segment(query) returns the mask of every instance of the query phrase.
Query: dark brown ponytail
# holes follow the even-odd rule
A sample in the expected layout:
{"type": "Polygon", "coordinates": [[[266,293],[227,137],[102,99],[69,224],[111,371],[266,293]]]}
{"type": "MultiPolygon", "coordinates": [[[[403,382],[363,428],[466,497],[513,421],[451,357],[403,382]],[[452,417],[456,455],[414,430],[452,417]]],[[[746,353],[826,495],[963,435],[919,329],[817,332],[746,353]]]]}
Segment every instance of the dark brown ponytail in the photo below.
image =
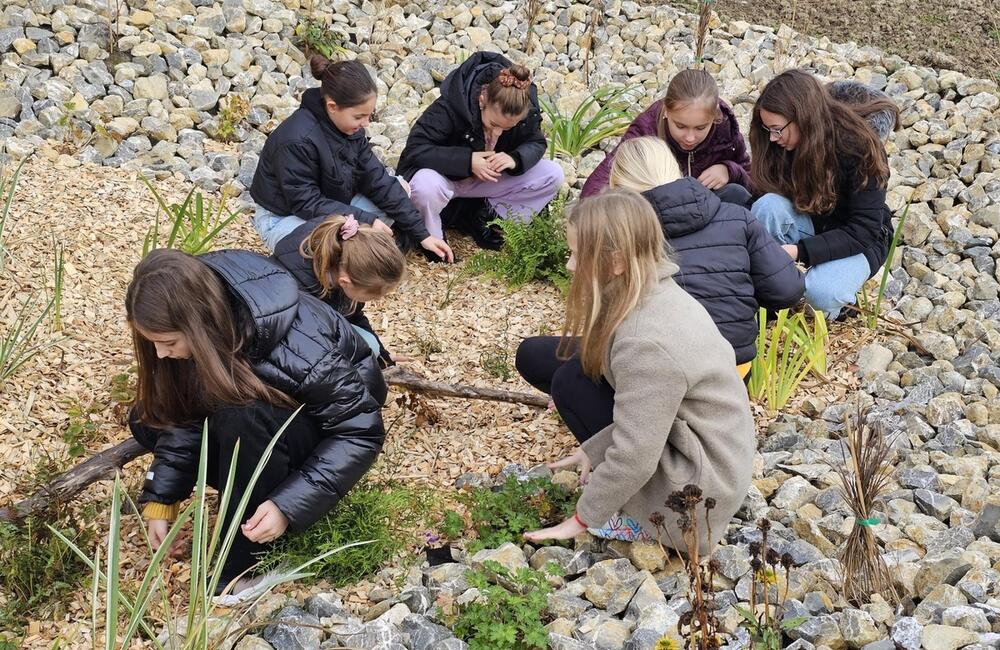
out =
{"type": "Polygon", "coordinates": [[[310,58],[310,67],[313,77],[321,81],[321,93],[323,97],[331,100],[342,108],[347,108],[360,105],[369,99],[376,91],[375,83],[365,66],[358,61],[342,61],[332,62],[317,53],[310,58]]]}

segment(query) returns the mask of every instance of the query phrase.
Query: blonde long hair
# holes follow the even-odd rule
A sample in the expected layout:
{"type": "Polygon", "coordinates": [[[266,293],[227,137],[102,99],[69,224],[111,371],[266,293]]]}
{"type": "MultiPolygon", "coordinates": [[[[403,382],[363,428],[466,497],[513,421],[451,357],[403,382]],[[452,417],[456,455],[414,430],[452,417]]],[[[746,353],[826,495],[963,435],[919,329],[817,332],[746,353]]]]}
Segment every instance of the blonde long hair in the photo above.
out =
{"type": "Polygon", "coordinates": [[[644,136],[623,141],[616,150],[610,173],[609,188],[621,188],[641,192],[681,179],[682,175],[677,161],[666,143],[656,136],[644,136]]]}
{"type": "Polygon", "coordinates": [[[576,240],[575,254],[576,264],[567,302],[567,313],[559,349],[560,357],[567,358],[574,352],[578,353],[585,374],[596,381],[606,373],[608,351],[613,334],[656,281],[658,266],[665,257],[662,229],[651,205],[639,194],[626,190],[609,190],[597,196],[579,201],[568,210],[567,228],[572,230],[576,240]],[[614,273],[616,265],[622,273],[614,273]],[[579,336],[579,345],[573,340],[579,336]]]}
{"type": "Polygon", "coordinates": [[[380,295],[401,283],[405,270],[405,258],[389,233],[373,230],[369,224],[361,224],[357,232],[347,240],[343,238],[341,230],[347,220],[344,216],[335,215],[329,217],[319,225],[302,241],[299,252],[304,258],[312,260],[313,270],[321,290],[319,297],[324,298],[339,290],[338,275],[342,273],[349,277],[354,286],[380,295]]]}

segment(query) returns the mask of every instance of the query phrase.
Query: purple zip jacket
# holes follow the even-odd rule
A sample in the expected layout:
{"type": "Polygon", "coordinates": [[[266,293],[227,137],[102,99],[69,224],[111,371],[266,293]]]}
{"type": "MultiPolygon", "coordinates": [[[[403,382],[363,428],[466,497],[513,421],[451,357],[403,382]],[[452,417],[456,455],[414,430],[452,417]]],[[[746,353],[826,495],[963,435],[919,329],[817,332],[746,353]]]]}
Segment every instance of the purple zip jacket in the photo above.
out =
{"type": "MultiPolygon", "coordinates": [[[[723,116],[722,121],[712,126],[706,139],[692,151],[684,151],[667,132],[666,141],[677,160],[683,174],[697,178],[706,168],[719,163],[725,164],[729,172],[731,183],[737,183],[752,190],[749,172],[750,162],[745,141],[731,108],[720,99],[719,108],[723,116]]],[[[622,141],[637,137],[658,135],[657,122],[660,117],[662,102],[658,100],[635,119],[622,137],[622,141]]],[[[611,167],[617,146],[592,173],[584,185],[581,196],[586,197],[596,194],[608,185],[611,167]]]]}

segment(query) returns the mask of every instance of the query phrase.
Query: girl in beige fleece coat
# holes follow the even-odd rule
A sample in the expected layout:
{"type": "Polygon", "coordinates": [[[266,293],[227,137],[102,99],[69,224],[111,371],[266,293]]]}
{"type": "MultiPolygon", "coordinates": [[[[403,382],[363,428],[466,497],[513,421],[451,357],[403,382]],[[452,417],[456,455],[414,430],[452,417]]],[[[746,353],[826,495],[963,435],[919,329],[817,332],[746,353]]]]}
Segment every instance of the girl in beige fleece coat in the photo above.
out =
{"type": "Polygon", "coordinates": [[[699,529],[701,552],[708,553],[724,533],[729,520],[742,503],[750,482],[755,443],[754,428],[745,387],[736,371],[734,353],[703,307],[672,280],[678,267],[665,256],[663,234],[651,205],[638,194],[628,191],[610,191],[573,205],[567,219],[567,238],[572,253],[566,267],[574,274],[562,338],[540,337],[524,340],[518,352],[518,368],[527,379],[553,396],[555,405],[582,445],[574,454],[549,466],[581,465],[584,486],[574,516],[554,527],[524,534],[529,541],[572,538],[585,530],[609,529],[608,522],[632,521],[634,538],[659,537],[650,517],[655,511],[665,515],[663,544],[682,543],[675,515],[663,505],[670,494],[692,483],[717,504],[708,515],[712,538],[703,524],[699,529]]]}

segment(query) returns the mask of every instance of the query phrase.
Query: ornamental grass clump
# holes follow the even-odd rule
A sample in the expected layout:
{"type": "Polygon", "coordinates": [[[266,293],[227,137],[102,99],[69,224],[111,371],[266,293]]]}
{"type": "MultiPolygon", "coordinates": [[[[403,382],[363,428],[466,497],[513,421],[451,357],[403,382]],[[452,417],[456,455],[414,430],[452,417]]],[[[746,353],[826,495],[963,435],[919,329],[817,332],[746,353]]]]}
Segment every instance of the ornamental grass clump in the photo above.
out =
{"type": "Polygon", "coordinates": [[[856,521],[839,554],[843,575],[843,592],[846,599],[857,606],[869,602],[873,594],[880,594],[887,602],[894,603],[900,600],[893,584],[892,576],[884,560],[874,532],[874,527],[882,523],[875,509],[875,503],[887,493],[890,485],[895,456],[891,443],[879,427],[868,425],[865,411],[859,411],[855,419],[848,418],[843,461],[834,467],[841,480],[840,490],[856,521]]]}

